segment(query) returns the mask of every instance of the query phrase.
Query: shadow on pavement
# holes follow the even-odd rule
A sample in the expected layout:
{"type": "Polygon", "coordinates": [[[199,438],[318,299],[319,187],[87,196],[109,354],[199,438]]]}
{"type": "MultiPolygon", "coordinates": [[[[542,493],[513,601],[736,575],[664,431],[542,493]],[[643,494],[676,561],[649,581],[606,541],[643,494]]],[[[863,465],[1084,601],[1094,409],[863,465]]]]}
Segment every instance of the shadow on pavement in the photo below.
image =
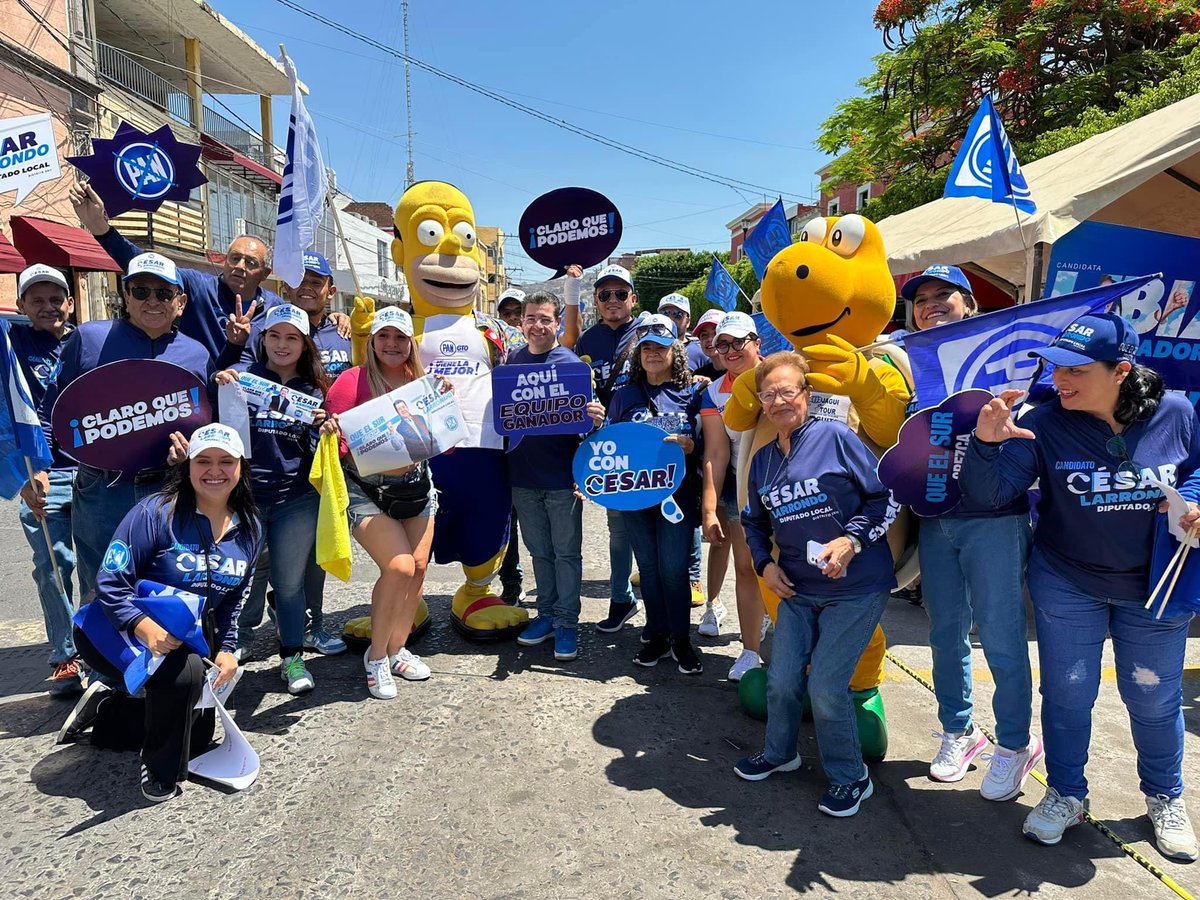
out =
{"type": "Polygon", "coordinates": [[[66,746],[48,754],[35,764],[30,774],[31,780],[39,793],[46,796],[80,799],[96,814],[68,828],[59,836],[59,840],[84,832],[97,825],[111,821],[131,811],[149,806],[138,791],[139,763],[137,754],[101,750],[85,742],[66,746]]]}

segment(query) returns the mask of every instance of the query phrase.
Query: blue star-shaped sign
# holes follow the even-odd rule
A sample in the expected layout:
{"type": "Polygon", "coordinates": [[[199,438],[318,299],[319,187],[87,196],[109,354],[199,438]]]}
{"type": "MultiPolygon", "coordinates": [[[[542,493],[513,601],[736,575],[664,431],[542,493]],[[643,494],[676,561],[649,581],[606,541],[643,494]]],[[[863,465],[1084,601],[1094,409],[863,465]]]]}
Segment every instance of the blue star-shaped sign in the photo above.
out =
{"type": "Polygon", "coordinates": [[[93,155],[66,159],[89,177],[91,185],[102,200],[107,214],[112,218],[132,209],[154,212],[167,200],[187,202],[193,189],[208,182],[197,166],[201,150],[201,146],[179,142],[167,124],[148,134],[127,123],[122,123],[112,139],[92,138],[93,155]]]}

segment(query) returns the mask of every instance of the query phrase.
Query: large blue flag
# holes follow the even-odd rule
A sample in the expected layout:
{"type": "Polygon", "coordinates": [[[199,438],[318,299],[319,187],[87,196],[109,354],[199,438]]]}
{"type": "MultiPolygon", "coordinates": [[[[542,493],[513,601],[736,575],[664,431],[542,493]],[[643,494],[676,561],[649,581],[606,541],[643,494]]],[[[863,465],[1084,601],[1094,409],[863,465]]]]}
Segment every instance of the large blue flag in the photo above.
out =
{"type": "Polygon", "coordinates": [[[996,394],[1008,389],[1027,390],[1040,360],[1028,356],[1028,351],[1046,346],[1054,340],[1077,318],[1086,314],[1105,311],[1124,295],[1141,287],[1156,276],[1146,276],[997,311],[922,331],[906,333],[902,340],[913,370],[916,396],[921,409],[938,404],[954,393],[972,388],[980,388],[996,394]]]}
{"type": "Polygon", "coordinates": [[[29,387],[17,358],[9,336],[9,325],[6,320],[0,326],[3,336],[3,344],[0,348],[0,378],[4,386],[4,402],[0,404],[0,496],[12,500],[28,480],[27,457],[35,471],[49,469],[51,465],[51,451],[33,402],[29,387]]]}
{"type": "Polygon", "coordinates": [[[327,186],[327,178],[313,122],[303,102],[296,71],[290,58],[283,52],[280,60],[290,80],[292,91],[292,100],[287,148],[287,158],[283,172],[281,193],[279,198],[273,267],[276,273],[293,288],[298,288],[304,275],[303,255],[315,238],[324,209],[327,186]]]}
{"type": "Polygon", "coordinates": [[[773,257],[792,242],[781,198],[759,221],[744,241],[744,250],[760,280],[764,279],[767,266],[773,257]]]}
{"type": "Polygon", "coordinates": [[[736,307],[739,287],[733,278],[716,257],[714,257],[704,292],[705,297],[719,306],[726,311],[733,311],[736,307]]]}
{"type": "Polygon", "coordinates": [[[985,95],[982,104],[971,122],[947,180],[943,196],[947,198],[968,197],[979,197],[1001,203],[1014,205],[1021,210],[1031,214],[1037,211],[1029,187],[1007,137],[1002,123],[989,95],[985,95]]]}
{"type": "Polygon", "coordinates": [[[775,352],[794,349],[790,341],[769,322],[764,313],[760,312],[752,315],[756,328],[756,332],[760,340],[759,354],[764,357],[775,352]]]}

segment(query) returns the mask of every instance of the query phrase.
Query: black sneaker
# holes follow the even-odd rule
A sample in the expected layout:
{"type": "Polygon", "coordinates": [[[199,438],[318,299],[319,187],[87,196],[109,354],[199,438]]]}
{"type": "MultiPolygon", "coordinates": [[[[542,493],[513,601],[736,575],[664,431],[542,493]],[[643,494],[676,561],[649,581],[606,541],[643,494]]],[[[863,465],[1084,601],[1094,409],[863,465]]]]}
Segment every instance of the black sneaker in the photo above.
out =
{"type": "Polygon", "coordinates": [[[873,784],[864,765],[864,778],[851,784],[831,786],[824,794],[818,804],[818,809],[822,812],[835,817],[849,817],[854,815],[858,812],[861,802],[871,796],[873,792],[873,784]]]}
{"type": "Polygon", "coordinates": [[[633,660],[635,664],[645,667],[654,667],[660,659],[670,656],[672,652],[670,640],[663,636],[652,636],[650,640],[642,646],[633,660]]]}
{"type": "Polygon", "coordinates": [[[502,586],[501,600],[507,605],[514,606],[525,600],[527,596],[520,583],[502,586]]]}
{"type": "Polygon", "coordinates": [[[672,655],[677,663],[679,672],[686,675],[694,675],[702,673],[703,666],[689,639],[683,639],[672,643],[672,655]]]}
{"type": "Polygon", "coordinates": [[[639,607],[638,603],[627,604],[610,602],[609,610],[606,618],[595,625],[598,631],[612,633],[619,631],[638,611],[639,607]]]}
{"type": "Polygon", "coordinates": [[[100,707],[111,691],[108,686],[97,680],[93,680],[61,726],[56,738],[56,744],[70,743],[92,725],[96,718],[100,707]]]}
{"type": "Polygon", "coordinates": [[[891,596],[896,598],[905,600],[911,604],[918,606],[923,606],[923,598],[920,583],[906,588],[900,588],[891,592],[891,596]]]}
{"type": "Polygon", "coordinates": [[[155,803],[160,803],[173,798],[177,792],[177,785],[173,782],[162,782],[150,774],[146,766],[141,765],[141,792],[148,801],[155,803]]]}
{"type": "Polygon", "coordinates": [[[643,645],[650,642],[652,635],[648,624],[643,627],[643,628],[640,634],[640,641],[643,645]]]}

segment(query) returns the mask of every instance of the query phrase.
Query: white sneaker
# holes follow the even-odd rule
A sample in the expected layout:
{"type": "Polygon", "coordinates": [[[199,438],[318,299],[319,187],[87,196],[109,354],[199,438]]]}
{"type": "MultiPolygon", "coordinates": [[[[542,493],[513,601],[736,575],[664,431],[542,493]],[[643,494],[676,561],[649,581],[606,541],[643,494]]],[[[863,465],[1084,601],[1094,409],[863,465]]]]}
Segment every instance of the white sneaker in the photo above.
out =
{"type": "Polygon", "coordinates": [[[406,647],[401,649],[397,654],[391,657],[390,664],[391,673],[410,681],[422,681],[428,679],[431,674],[430,668],[417,656],[408,651],[406,647]]]}
{"type": "Polygon", "coordinates": [[[709,602],[699,624],[698,633],[703,636],[710,637],[718,637],[720,633],[720,625],[728,615],[725,605],[719,600],[709,602]]]}
{"type": "Polygon", "coordinates": [[[1038,737],[1031,734],[1026,749],[1022,751],[1013,751],[997,746],[995,752],[988,754],[981,754],[979,759],[990,759],[989,767],[981,785],[980,792],[983,798],[992,801],[1006,801],[1014,798],[1020,793],[1029,774],[1044,756],[1042,743],[1038,737]]]}
{"type": "Polygon", "coordinates": [[[972,726],[968,731],[961,733],[933,733],[933,737],[940,737],[942,742],[938,752],[930,765],[930,778],[943,782],[957,782],[964,778],[973,759],[984,750],[988,743],[986,738],[981,731],[972,726]]]}
{"type": "Polygon", "coordinates": [[[315,688],[315,682],[305,665],[302,653],[297,653],[292,656],[282,660],[280,669],[281,679],[286,682],[288,692],[293,695],[307,693],[315,688]]]}
{"type": "Polygon", "coordinates": [[[1183,801],[1182,797],[1170,798],[1164,795],[1145,797],[1149,817],[1152,823],[1158,848],[1163,855],[1171,859],[1195,861],[1200,853],[1196,837],[1183,801]]]}
{"type": "Polygon", "coordinates": [[[1022,830],[1027,838],[1046,845],[1054,845],[1059,843],[1065,830],[1084,821],[1087,807],[1087,801],[1068,796],[1062,796],[1054,789],[1047,786],[1047,791],[1041,802],[1026,817],[1022,830]]]}
{"type": "Polygon", "coordinates": [[[749,650],[743,650],[731,668],[727,676],[730,681],[738,682],[748,671],[761,667],[761,659],[757,652],[749,650]]]}
{"type": "Polygon", "coordinates": [[[764,613],[760,634],[760,643],[766,639],[768,632],[771,627],[771,621],[769,616],[764,613]]]}
{"type": "Polygon", "coordinates": [[[369,660],[370,647],[364,653],[364,663],[367,675],[367,686],[372,696],[379,699],[394,699],[397,694],[396,685],[389,667],[389,659],[386,655],[378,660],[369,660]]]}

